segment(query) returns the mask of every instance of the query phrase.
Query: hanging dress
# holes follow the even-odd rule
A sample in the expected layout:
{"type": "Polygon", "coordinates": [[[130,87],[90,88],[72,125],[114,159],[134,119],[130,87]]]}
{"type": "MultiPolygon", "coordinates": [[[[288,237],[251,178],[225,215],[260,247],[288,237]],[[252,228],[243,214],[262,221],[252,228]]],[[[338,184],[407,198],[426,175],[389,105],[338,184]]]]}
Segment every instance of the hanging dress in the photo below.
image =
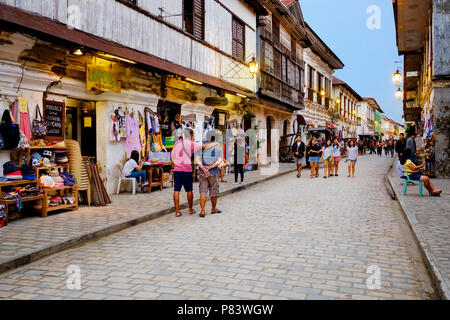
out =
{"type": "Polygon", "coordinates": [[[141,146],[139,138],[139,123],[137,119],[135,117],[127,116],[126,119],[126,151],[129,158],[131,156],[131,152],[134,150],[138,151],[140,153],[141,149],[141,146]]]}

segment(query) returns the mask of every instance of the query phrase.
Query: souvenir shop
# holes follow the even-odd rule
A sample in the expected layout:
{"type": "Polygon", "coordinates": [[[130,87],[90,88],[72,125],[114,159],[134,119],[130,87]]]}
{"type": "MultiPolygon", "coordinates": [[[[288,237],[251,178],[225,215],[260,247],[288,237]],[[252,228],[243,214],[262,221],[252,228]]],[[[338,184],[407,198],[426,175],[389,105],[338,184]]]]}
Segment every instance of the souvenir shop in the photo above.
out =
{"type": "Polygon", "coordinates": [[[39,214],[45,218],[49,212],[65,210],[77,210],[79,202],[78,183],[82,184],[86,177],[81,177],[81,153],[77,144],[64,143],[64,135],[65,107],[63,103],[47,100],[43,100],[43,113],[39,107],[35,107],[35,114],[30,117],[30,109],[27,99],[23,97],[14,98],[2,97],[0,101],[2,115],[0,127],[0,147],[2,155],[2,175],[0,179],[0,227],[5,226],[10,216],[19,217],[25,214],[39,214]]]}

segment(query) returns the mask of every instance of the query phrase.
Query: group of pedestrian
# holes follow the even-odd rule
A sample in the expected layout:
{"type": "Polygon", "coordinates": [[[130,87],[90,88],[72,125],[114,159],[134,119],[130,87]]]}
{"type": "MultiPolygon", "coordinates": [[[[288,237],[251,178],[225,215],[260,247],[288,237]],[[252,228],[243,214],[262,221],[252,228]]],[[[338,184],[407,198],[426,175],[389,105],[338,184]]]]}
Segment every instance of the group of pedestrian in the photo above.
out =
{"type": "Polygon", "coordinates": [[[323,161],[324,167],[324,179],[335,176],[339,176],[339,165],[342,155],[342,151],[345,151],[346,157],[346,162],[348,162],[348,177],[355,177],[355,166],[358,156],[358,148],[354,140],[350,140],[347,146],[345,146],[345,142],[341,141],[336,137],[332,140],[328,138],[324,143],[320,143],[316,136],[312,138],[306,148],[305,145],[301,138],[301,134],[298,134],[292,148],[296,160],[297,170],[297,177],[301,178],[302,163],[305,152],[308,156],[308,160],[310,164],[311,173],[310,176],[311,179],[319,177],[319,163],[323,161]]]}
{"type": "MultiPolygon", "coordinates": [[[[172,151],[171,156],[173,167],[174,191],[173,198],[176,217],[181,217],[182,213],[180,212],[179,203],[180,192],[183,187],[186,191],[190,215],[196,214],[193,204],[193,191],[194,167],[198,165],[199,171],[198,177],[199,181],[200,205],[201,209],[199,216],[203,218],[206,214],[205,208],[208,193],[211,201],[211,214],[220,214],[222,211],[217,208],[217,203],[219,192],[219,182],[226,182],[223,177],[225,168],[230,165],[223,155],[223,151],[219,144],[215,140],[216,137],[213,131],[206,134],[206,141],[202,144],[194,142],[194,133],[191,129],[187,129],[187,138],[182,138],[176,142],[172,151]]],[[[244,134],[239,134],[234,137],[232,146],[233,162],[235,176],[235,180],[234,184],[243,184],[244,180],[244,166],[247,149],[244,134]],[[237,181],[240,174],[240,182],[237,181]]]]}

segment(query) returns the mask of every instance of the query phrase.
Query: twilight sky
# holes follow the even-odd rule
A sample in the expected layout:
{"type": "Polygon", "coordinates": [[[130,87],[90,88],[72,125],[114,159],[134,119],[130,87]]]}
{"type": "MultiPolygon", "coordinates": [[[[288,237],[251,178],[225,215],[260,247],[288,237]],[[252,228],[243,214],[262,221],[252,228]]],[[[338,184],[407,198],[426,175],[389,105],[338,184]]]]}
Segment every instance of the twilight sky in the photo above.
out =
{"type": "Polygon", "coordinates": [[[398,56],[397,52],[392,0],[299,0],[305,20],[322,39],[345,64],[344,69],[336,71],[335,76],[346,82],[363,97],[371,97],[375,98],[387,116],[395,121],[403,124],[402,114],[403,114],[401,99],[395,97],[396,86],[392,81],[392,75],[398,66],[402,68],[403,64],[396,64],[395,61],[403,61],[403,58],[398,56]],[[365,12],[370,5],[375,5],[380,8],[381,18],[381,29],[370,30],[367,26],[367,21],[371,15],[365,12]]]}

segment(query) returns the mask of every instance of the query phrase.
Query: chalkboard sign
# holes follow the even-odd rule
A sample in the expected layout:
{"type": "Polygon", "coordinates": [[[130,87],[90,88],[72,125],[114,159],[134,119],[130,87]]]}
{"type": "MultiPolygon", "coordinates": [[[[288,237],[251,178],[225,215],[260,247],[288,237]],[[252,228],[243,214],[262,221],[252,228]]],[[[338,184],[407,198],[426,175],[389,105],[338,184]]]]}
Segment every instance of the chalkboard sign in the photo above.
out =
{"type": "Polygon", "coordinates": [[[60,102],[44,100],[43,109],[43,113],[44,121],[46,125],[47,129],[47,138],[55,140],[60,140],[58,139],[64,140],[65,126],[65,106],[64,102],[60,102]]]}

